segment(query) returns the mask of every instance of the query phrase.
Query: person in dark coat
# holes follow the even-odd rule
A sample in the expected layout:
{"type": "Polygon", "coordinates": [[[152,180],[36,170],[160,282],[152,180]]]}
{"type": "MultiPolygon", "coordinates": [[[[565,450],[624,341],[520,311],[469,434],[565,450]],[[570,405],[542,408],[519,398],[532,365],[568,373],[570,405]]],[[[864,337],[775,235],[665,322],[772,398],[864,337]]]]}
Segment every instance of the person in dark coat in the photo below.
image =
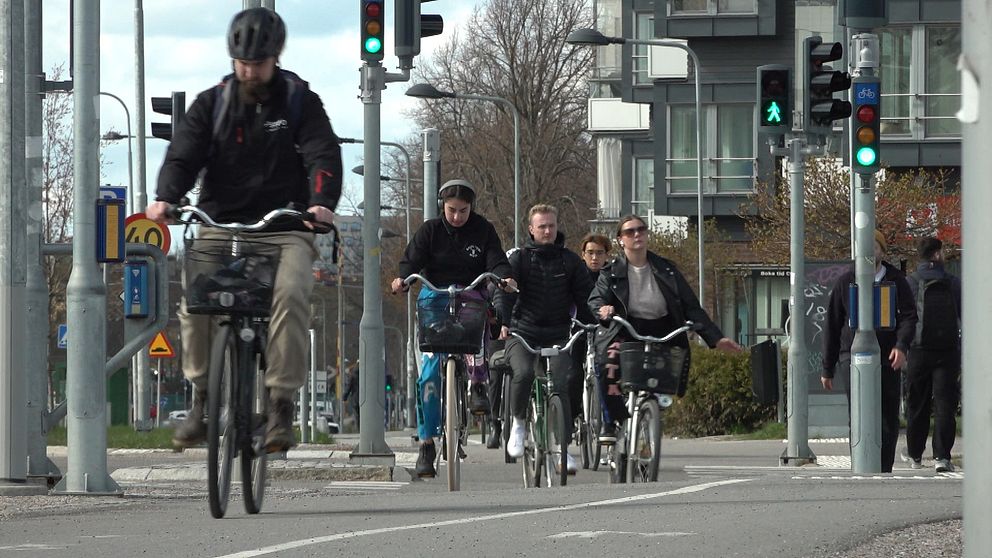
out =
{"type": "MultiPolygon", "coordinates": [[[[915,334],[917,317],[914,299],[904,273],[883,259],[887,245],[884,234],[875,230],[874,257],[876,266],[874,282],[894,282],[896,286],[896,327],[893,331],[879,330],[875,331],[881,355],[881,472],[892,472],[899,431],[899,411],[901,384],[899,373],[905,366],[909,348],[915,334]]],[[[855,271],[852,269],[839,277],[831,293],[824,336],[821,381],[824,388],[829,391],[833,390],[833,381],[837,373],[842,377],[850,409],[851,348],[855,334],[849,327],[849,306],[848,286],[855,281],[855,271]]]]}
{"type": "MultiPolygon", "coordinates": [[[[605,362],[607,393],[605,401],[613,420],[623,420],[628,416],[619,385],[619,344],[629,338],[628,332],[618,323],[609,319],[616,314],[628,320],[641,335],[662,337],[680,327],[688,320],[698,324],[698,333],[710,348],[715,348],[728,352],[741,352],[742,347],[724,335],[703,309],[688,283],[672,262],[647,250],[648,227],[640,216],[628,215],[620,220],[617,230],[617,242],[623,252],[600,272],[599,279],[588,300],[589,309],[602,321],[603,326],[596,334],[597,361],[605,362]]],[[[615,424],[605,425],[601,441],[608,443],[616,441],[615,424]]],[[[669,343],[684,348],[689,348],[688,336],[682,333],[669,343]]],[[[686,383],[683,378],[680,395],[684,394],[686,383]]]]}

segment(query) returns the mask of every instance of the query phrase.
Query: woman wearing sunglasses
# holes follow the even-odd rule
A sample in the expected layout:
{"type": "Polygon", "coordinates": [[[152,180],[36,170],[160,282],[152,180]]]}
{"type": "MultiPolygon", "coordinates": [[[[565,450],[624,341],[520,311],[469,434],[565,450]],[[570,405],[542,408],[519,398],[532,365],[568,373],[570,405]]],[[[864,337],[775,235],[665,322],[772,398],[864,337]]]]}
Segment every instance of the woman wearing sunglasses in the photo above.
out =
{"type": "MultiPolygon", "coordinates": [[[[615,314],[627,319],[641,335],[663,337],[689,320],[702,326],[697,332],[710,347],[729,352],[741,352],[741,346],[725,336],[702,308],[697,297],[682,274],[672,262],[647,250],[648,227],[639,216],[629,215],[619,221],[616,239],[621,250],[619,255],[602,271],[589,299],[590,310],[604,323],[606,331],[596,336],[597,360],[605,362],[607,390],[606,404],[612,420],[623,421],[627,414],[619,384],[619,344],[627,339],[628,332],[610,318],[615,314]]],[[[601,441],[608,442],[611,435],[615,438],[615,425],[606,425],[601,441]]],[[[689,347],[687,334],[682,334],[671,341],[675,346],[689,347]]]]}

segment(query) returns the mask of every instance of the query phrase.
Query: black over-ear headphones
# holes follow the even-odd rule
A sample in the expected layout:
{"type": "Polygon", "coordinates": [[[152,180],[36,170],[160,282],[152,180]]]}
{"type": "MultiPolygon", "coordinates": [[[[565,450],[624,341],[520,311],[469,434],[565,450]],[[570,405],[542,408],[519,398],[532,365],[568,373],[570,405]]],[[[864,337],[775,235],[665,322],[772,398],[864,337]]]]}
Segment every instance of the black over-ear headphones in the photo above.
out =
{"type": "MultiPolygon", "coordinates": [[[[451,188],[456,189],[460,187],[461,188],[468,191],[469,197],[468,203],[474,207],[475,203],[476,193],[474,187],[467,180],[461,179],[453,179],[444,183],[438,190],[437,203],[437,210],[439,215],[442,215],[444,210],[443,207],[445,197],[444,194],[446,189],[451,188]]],[[[463,193],[463,191],[457,193],[463,193]]]]}

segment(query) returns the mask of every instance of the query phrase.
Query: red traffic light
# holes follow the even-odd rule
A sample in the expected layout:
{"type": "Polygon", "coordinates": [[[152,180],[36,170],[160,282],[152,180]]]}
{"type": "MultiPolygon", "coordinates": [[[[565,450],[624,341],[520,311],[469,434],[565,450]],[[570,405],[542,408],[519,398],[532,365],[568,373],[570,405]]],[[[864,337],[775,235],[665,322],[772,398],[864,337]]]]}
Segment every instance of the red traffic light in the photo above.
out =
{"type": "Polygon", "coordinates": [[[371,2],[366,5],[366,16],[373,18],[380,18],[382,9],[382,4],[378,3],[373,3],[371,2]]]}
{"type": "Polygon", "coordinates": [[[874,106],[868,105],[861,105],[857,110],[856,116],[858,120],[863,123],[870,123],[874,121],[876,117],[876,111],[874,106]]]}

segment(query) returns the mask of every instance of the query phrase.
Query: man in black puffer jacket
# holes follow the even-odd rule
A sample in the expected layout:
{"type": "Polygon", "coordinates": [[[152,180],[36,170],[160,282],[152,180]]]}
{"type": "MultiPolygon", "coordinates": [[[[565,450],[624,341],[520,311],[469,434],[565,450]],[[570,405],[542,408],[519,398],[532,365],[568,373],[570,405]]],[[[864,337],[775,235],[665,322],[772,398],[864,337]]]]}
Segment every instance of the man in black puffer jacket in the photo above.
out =
{"type": "MultiPolygon", "coordinates": [[[[565,342],[569,336],[573,309],[579,313],[578,318],[586,324],[594,320],[586,304],[592,285],[589,274],[579,256],[564,246],[564,235],[557,230],[557,210],[551,205],[536,205],[529,211],[529,231],[532,239],[521,249],[512,252],[509,257],[512,275],[517,278],[519,294],[497,293],[496,308],[504,323],[500,338],[507,339],[510,328],[519,334],[533,347],[547,347],[565,342]]],[[[520,457],[523,452],[526,411],[533,381],[536,357],[527,351],[516,338],[507,340],[505,352],[513,374],[510,403],[513,423],[507,448],[510,457],[520,457]]],[[[566,403],[575,395],[573,385],[580,385],[573,373],[569,355],[563,354],[552,359],[551,372],[558,392],[571,394],[566,403]]],[[[568,465],[570,472],[574,470],[574,460],[568,455],[568,465]]],[[[566,409],[566,416],[572,417],[571,411],[566,409]]]]}

